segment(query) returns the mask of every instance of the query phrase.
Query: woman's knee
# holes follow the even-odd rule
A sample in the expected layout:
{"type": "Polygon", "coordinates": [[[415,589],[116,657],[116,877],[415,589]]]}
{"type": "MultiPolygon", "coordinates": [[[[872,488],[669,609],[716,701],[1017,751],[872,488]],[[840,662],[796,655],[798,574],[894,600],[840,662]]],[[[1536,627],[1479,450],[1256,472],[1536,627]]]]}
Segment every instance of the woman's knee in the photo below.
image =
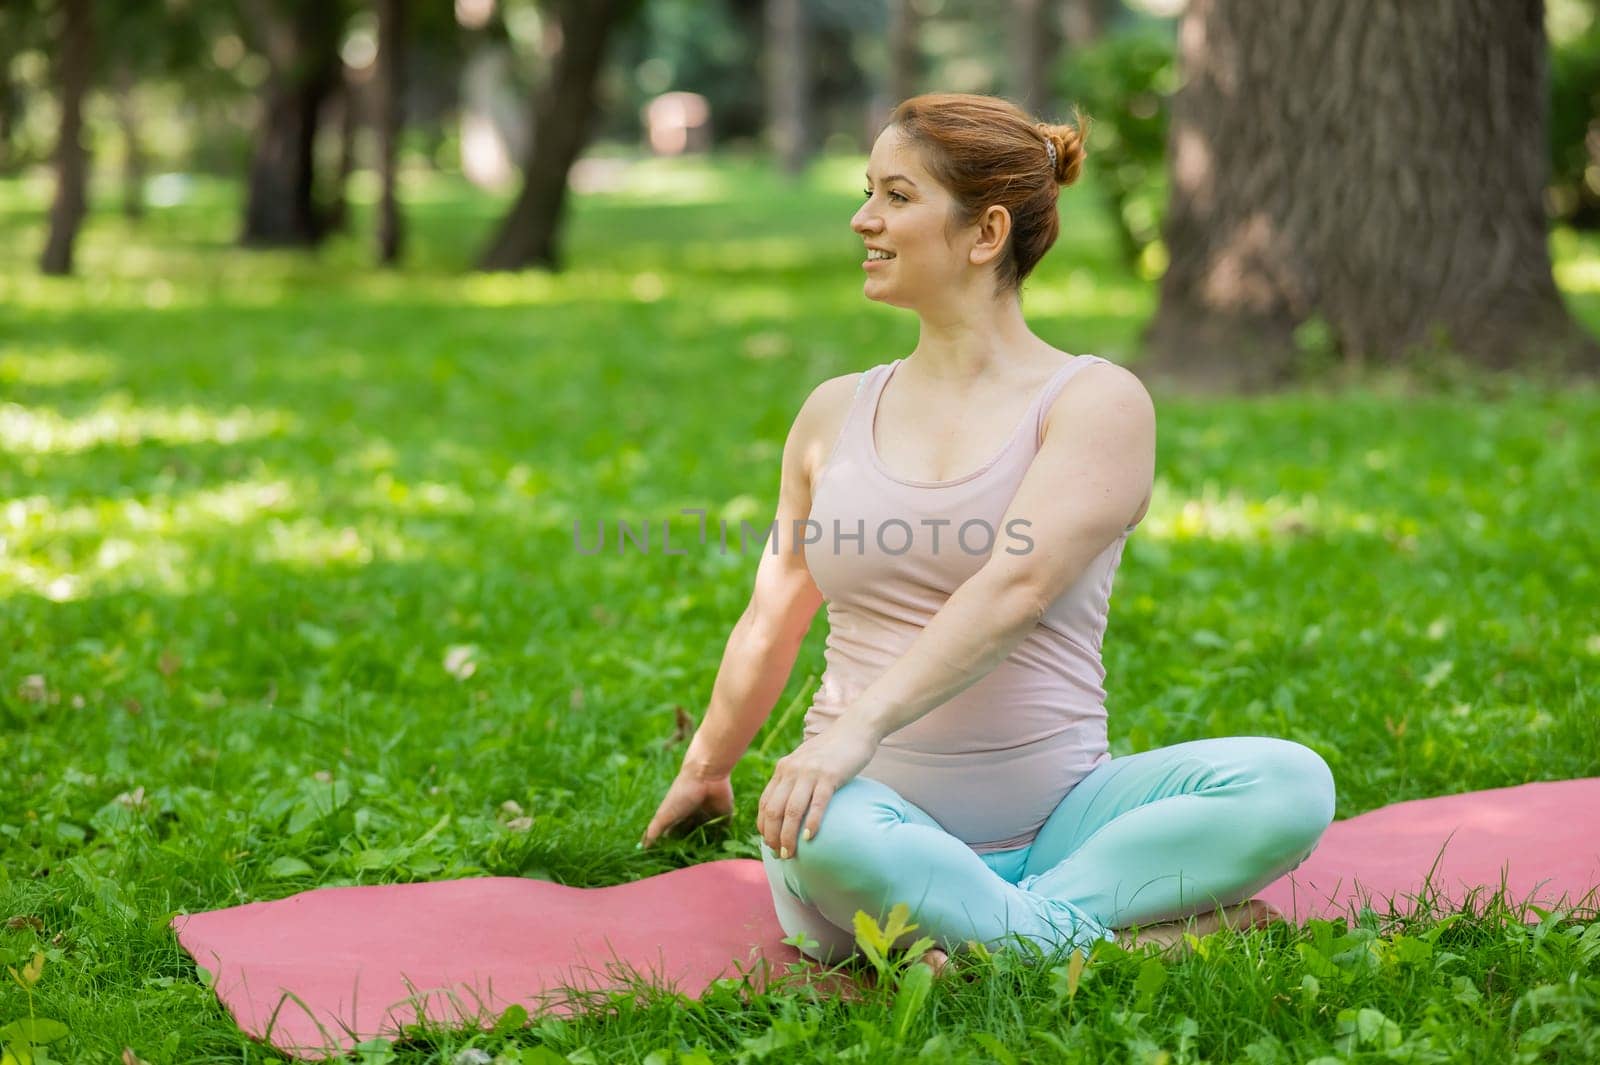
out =
{"type": "Polygon", "coordinates": [[[858,776],[846,782],[829,800],[817,831],[810,840],[799,838],[793,862],[801,875],[835,875],[844,871],[858,872],[870,864],[870,857],[881,843],[883,827],[903,820],[902,801],[894,790],[875,780],[858,776]]]}
{"type": "Polygon", "coordinates": [[[1272,849],[1300,854],[1313,848],[1333,820],[1336,802],[1336,788],[1332,773],[1323,757],[1314,750],[1295,741],[1272,739],[1263,752],[1262,776],[1263,800],[1259,809],[1261,824],[1266,827],[1272,849]]]}
{"type": "Polygon", "coordinates": [[[763,842],[761,846],[762,858],[772,895],[776,917],[787,938],[798,941],[794,944],[801,953],[825,964],[835,964],[855,951],[853,935],[827,921],[804,893],[803,887],[793,875],[792,862],[781,862],[763,842]]]}

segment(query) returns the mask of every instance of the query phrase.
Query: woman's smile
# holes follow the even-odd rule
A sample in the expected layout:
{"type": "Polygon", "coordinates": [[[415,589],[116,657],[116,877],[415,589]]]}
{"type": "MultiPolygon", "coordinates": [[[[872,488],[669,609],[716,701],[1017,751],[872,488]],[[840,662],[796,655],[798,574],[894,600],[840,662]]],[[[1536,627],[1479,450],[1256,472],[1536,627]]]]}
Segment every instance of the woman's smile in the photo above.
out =
{"type": "Polygon", "coordinates": [[[896,257],[895,253],[891,253],[879,248],[868,246],[867,251],[867,257],[863,262],[864,269],[870,269],[884,265],[896,257]]]}

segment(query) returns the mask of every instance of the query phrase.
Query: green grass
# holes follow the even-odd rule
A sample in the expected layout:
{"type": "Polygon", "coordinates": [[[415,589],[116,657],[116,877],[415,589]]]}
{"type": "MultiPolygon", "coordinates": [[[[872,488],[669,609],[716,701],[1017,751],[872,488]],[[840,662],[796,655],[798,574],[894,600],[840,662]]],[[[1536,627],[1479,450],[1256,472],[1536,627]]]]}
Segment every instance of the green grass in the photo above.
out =
{"type": "MultiPolygon", "coordinates": [[[[674,707],[701,716],[729,629],[748,596],[755,559],[713,550],[579,557],[573,519],[672,522],[676,544],[692,541],[691,506],[732,522],[770,518],[783,435],[807,390],[824,377],[889,361],[915,345],[914,317],[864,300],[850,218],[862,159],[838,159],[793,191],[748,165],[655,164],[626,186],[576,200],[563,275],[477,276],[463,272],[502,205],[437,178],[410,182],[411,256],[403,273],[368,270],[367,221],[314,257],[235,250],[236,189],[208,182],[134,226],[100,203],[80,242],[80,280],[36,277],[45,189],[34,181],[0,185],[0,921],[4,964],[47,954],[31,1007],[71,1030],[50,1048],[60,1060],[249,1061],[274,1058],[239,1034],[165,927],[171,914],[288,895],[318,885],[509,874],[600,886],[757,849],[752,808],[774,760],[800,740],[797,716],[735,771],[736,823],[639,853],[633,847],[678,765],[674,707]]],[[[1415,395],[1377,378],[1361,388],[1209,402],[1160,395],[1158,492],[1118,572],[1105,651],[1113,754],[1219,734],[1278,734],[1313,746],[1335,771],[1340,818],[1402,799],[1600,773],[1599,395],[1522,383],[1415,395]]],[[[965,959],[983,978],[937,985],[917,1010],[911,996],[853,1005],[716,988],[699,1004],[660,995],[504,1035],[438,1032],[392,1052],[397,1062],[448,1061],[467,1045],[525,1062],[757,1060],[1103,1061],[1588,1061],[1600,1056],[1600,922],[1527,925],[1501,905],[1479,919],[1326,925],[1209,938],[1204,955],[1169,963],[1107,947],[1072,987],[1066,966],[965,959]]],[[[1024,305],[1034,329],[1055,345],[1132,363],[1154,285],[1120,270],[1090,190],[1064,196],[1065,235],[1032,280],[1024,305]]],[[[1600,242],[1562,232],[1552,243],[1573,309],[1600,331],[1600,242]]],[[[780,705],[808,697],[822,666],[819,618],[780,705]]],[[[30,998],[9,980],[0,991],[0,1025],[28,1015],[30,998]]]]}

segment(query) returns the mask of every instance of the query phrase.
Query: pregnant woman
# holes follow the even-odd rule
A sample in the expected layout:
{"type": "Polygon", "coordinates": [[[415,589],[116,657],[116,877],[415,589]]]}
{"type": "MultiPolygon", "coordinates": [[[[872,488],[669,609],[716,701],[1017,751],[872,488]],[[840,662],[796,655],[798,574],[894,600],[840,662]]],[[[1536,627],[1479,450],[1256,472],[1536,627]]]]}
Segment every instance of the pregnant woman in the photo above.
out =
{"type": "Polygon", "coordinates": [[[1056,351],[1030,331],[1020,310],[1020,284],[1059,236],[1058,191],[1076,180],[1085,157],[1081,127],[1044,125],[1001,98],[931,93],[902,102],[873,145],[854,230],[865,243],[865,297],[916,312],[921,334],[910,356],[820,383],[798,413],[783,452],[775,542],[762,552],[751,601],[731,632],[705,718],[643,839],[732,812],[731,771],[780,695],[817,608],[827,601],[826,671],[805,719],[803,743],[778,761],[755,818],[779,923],[826,963],[854,951],[853,915],[908,904],[936,969],[969,939],[1002,950],[1019,935],[1046,950],[1138,934],[1172,944],[1184,930],[1268,921],[1276,912],[1245,900],[1307,858],[1334,816],[1335,785],[1324,759],[1301,743],[1259,736],[1200,739],[1114,759],[1108,754],[1102,643],[1114,575],[1127,538],[1147,511],[1154,476],[1155,418],[1150,396],[1134,374],[1097,356],[1056,351]]]}

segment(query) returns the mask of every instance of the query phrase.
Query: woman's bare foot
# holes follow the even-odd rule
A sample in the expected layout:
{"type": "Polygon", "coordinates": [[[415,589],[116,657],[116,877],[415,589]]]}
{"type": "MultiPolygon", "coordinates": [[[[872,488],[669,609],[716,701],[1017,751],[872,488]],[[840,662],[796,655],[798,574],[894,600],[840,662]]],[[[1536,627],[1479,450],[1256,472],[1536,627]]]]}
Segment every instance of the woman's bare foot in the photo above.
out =
{"type": "Polygon", "coordinates": [[[919,960],[931,968],[935,979],[939,979],[944,973],[948,965],[949,960],[946,952],[940,948],[934,947],[926,951],[919,960]]]}
{"type": "Polygon", "coordinates": [[[1225,921],[1236,930],[1265,927],[1275,920],[1282,920],[1284,916],[1279,910],[1262,900],[1252,899],[1243,903],[1141,928],[1136,933],[1131,929],[1119,929],[1116,934],[1118,942],[1125,946],[1154,943],[1161,947],[1164,954],[1185,954],[1189,948],[1184,936],[1186,932],[1201,937],[1219,930],[1225,921]]]}

